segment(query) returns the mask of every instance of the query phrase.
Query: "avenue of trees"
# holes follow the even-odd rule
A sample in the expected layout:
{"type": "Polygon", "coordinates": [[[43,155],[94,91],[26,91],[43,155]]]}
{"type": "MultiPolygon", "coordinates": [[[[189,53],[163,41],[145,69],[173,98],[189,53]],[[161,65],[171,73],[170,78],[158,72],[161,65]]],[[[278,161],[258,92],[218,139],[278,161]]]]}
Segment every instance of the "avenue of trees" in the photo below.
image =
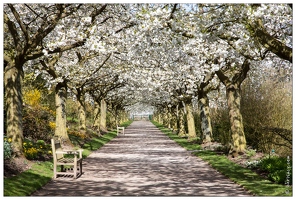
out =
{"type": "Polygon", "coordinates": [[[23,156],[23,139],[30,133],[23,127],[29,119],[25,117],[28,99],[39,95],[27,86],[42,83],[42,94],[51,100],[44,101],[54,109],[54,135],[59,136],[69,141],[67,130],[67,117],[71,115],[79,119],[79,128],[82,134],[87,130],[86,118],[91,118],[93,128],[99,134],[103,131],[107,131],[107,115],[112,116],[111,126],[115,126],[128,118],[130,113],[141,112],[153,107],[154,119],[175,130],[180,137],[187,137],[191,141],[198,140],[203,143],[218,141],[229,146],[229,152],[235,156],[246,151],[248,144],[268,153],[272,148],[290,154],[292,149],[292,5],[286,4],[3,4],[4,57],[4,135],[11,140],[14,155],[23,156]]]}

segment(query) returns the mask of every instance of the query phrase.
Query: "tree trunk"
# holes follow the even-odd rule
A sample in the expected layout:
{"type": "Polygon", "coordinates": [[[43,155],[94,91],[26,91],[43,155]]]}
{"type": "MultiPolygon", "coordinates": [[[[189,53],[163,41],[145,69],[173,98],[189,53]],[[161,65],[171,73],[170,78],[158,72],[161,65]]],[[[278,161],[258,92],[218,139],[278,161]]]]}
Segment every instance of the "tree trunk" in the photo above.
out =
{"type": "Polygon", "coordinates": [[[199,100],[198,105],[199,103],[200,118],[201,122],[202,138],[202,142],[205,143],[211,142],[212,138],[212,131],[211,120],[210,115],[209,102],[208,98],[206,94],[202,94],[204,95],[199,96],[199,100]]]}
{"type": "Polygon", "coordinates": [[[163,125],[164,124],[163,119],[163,114],[161,112],[159,115],[159,120],[158,120],[161,125],[163,125]]]}
{"type": "Polygon", "coordinates": [[[170,130],[172,127],[172,116],[171,109],[168,109],[167,116],[167,124],[168,124],[167,126],[170,130]]]}
{"type": "Polygon", "coordinates": [[[191,141],[196,139],[197,138],[196,134],[194,118],[193,113],[193,106],[191,102],[190,103],[186,103],[187,122],[188,128],[188,140],[191,141]]]}
{"type": "Polygon", "coordinates": [[[229,111],[229,115],[231,127],[232,137],[232,141],[233,149],[231,149],[232,153],[235,157],[238,153],[242,153],[245,151],[246,147],[246,141],[244,131],[243,123],[243,119],[240,110],[240,98],[241,100],[240,93],[240,88],[236,85],[232,85],[232,87],[227,87],[226,90],[227,99],[229,111]]]}
{"type": "Polygon", "coordinates": [[[79,130],[86,130],[86,114],[85,103],[81,101],[84,101],[82,100],[78,100],[78,109],[79,115],[78,113],[79,121],[79,130]]]}
{"type": "Polygon", "coordinates": [[[107,132],[106,120],[107,114],[107,105],[105,100],[103,98],[101,101],[101,110],[100,125],[100,130],[104,131],[102,132],[107,132]]]}
{"type": "Polygon", "coordinates": [[[167,127],[168,127],[168,118],[167,111],[166,108],[163,112],[162,117],[163,115],[163,125],[167,127]]]}
{"type": "Polygon", "coordinates": [[[245,60],[241,67],[241,69],[237,71],[234,75],[232,79],[231,79],[225,75],[223,71],[220,70],[216,71],[216,73],[220,80],[226,87],[226,93],[229,112],[229,116],[231,128],[231,132],[232,138],[231,145],[229,153],[234,157],[235,157],[239,154],[244,153],[244,152],[246,148],[246,140],[244,132],[243,121],[243,119],[240,110],[240,103],[241,97],[240,92],[241,92],[240,88],[241,84],[246,77],[248,72],[250,68],[250,64],[248,60],[245,60]]]}
{"type": "Polygon", "coordinates": [[[22,97],[22,82],[24,74],[22,68],[18,68],[14,65],[8,64],[5,68],[4,82],[5,96],[5,107],[7,115],[7,126],[6,133],[8,138],[11,138],[12,150],[14,155],[18,157],[23,156],[23,137],[22,114],[22,108],[23,104],[22,97]]]}
{"type": "Polygon", "coordinates": [[[66,114],[66,108],[67,90],[67,86],[65,82],[63,83],[58,83],[55,89],[55,95],[56,113],[56,123],[55,136],[61,137],[62,139],[68,143],[69,142],[70,142],[67,132],[66,121],[67,123],[66,114]]]}
{"type": "MultiPolygon", "coordinates": [[[[114,114],[112,113],[109,118],[110,120],[109,119],[110,123],[110,128],[116,128],[117,126],[118,124],[119,126],[119,120],[118,111],[116,110],[114,110],[114,114]]],[[[116,109],[115,107],[114,109],[116,109]]]]}
{"type": "Polygon", "coordinates": [[[94,107],[94,120],[93,127],[99,136],[101,136],[100,131],[100,104],[98,104],[95,100],[94,107]]]}
{"type": "Polygon", "coordinates": [[[179,112],[178,108],[179,107],[175,108],[175,112],[172,113],[172,127],[174,132],[176,132],[178,129],[178,124],[177,120],[178,122],[179,112]]]}
{"type": "Polygon", "coordinates": [[[179,131],[178,136],[181,137],[185,137],[186,135],[185,126],[185,122],[184,117],[185,119],[185,114],[183,110],[184,109],[180,110],[179,117],[179,131]]]}

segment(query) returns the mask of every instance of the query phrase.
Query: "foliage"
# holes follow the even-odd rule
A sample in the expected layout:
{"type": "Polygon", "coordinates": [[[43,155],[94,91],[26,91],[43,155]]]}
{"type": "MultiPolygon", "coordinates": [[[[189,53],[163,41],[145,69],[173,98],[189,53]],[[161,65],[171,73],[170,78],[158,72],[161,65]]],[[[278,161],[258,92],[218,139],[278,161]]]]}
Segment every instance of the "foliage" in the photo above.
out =
{"type": "Polygon", "coordinates": [[[259,167],[261,160],[256,160],[252,161],[248,161],[245,163],[247,168],[254,169],[259,168],[259,167]]]}
{"type": "Polygon", "coordinates": [[[250,150],[246,150],[246,152],[245,152],[249,158],[250,157],[251,157],[255,155],[256,154],[256,150],[254,149],[248,149],[250,150]]]}
{"type": "Polygon", "coordinates": [[[51,150],[51,144],[47,144],[42,140],[37,140],[37,142],[32,141],[27,139],[25,139],[23,143],[24,154],[25,156],[28,160],[41,160],[48,159],[49,155],[50,157],[52,153],[51,150]]]}
{"type": "Polygon", "coordinates": [[[198,112],[194,112],[193,115],[194,117],[195,129],[197,137],[198,138],[200,139],[202,137],[201,128],[201,124],[200,126],[201,122],[200,115],[198,112]]]}
{"type": "Polygon", "coordinates": [[[264,77],[253,75],[253,78],[248,79],[243,86],[242,111],[244,118],[244,125],[248,144],[257,149],[267,153],[273,148],[280,156],[292,156],[292,89],[292,82],[289,81],[291,75],[285,74],[281,75],[276,73],[274,69],[271,69],[263,75],[264,77]]]}
{"type": "Polygon", "coordinates": [[[8,159],[11,158],[12,154],[11,139],[11,138],[4,137],[3,145],[4,155],[4,159],[8,159]]]}
{"type": "MultiPolygon", "coordinates": [[[[52,137],[55,126],[54,119],[54,114],[56,113],[46,106],[42,106],[41,103],[41,93],[38,89],[34,89],[32,90],[27,90],[24,94],[24,101],[25,105],[23,109],[23,132],[24,138],[27,138],[36,141],[41,139],[47,141],[45,142],[49,142],[51,137],[52,137]]],[[[32,149],[28,150],[30,151],[32,155],[37,154],[36,150],[32,148],[32,149]]]]}
{"type": "Polygon", "coordinates": [[[24,102],[30,106],[35,107],[39,106],[41,97],[41,92],[39,90],[35,89],[31,90],[30,90],[24,93],[24,97],[23,97],[24,102]]]}
{"type": "Polygon", "coordinates": [[[54,126],[55,128],[54,121],[53,123],[54,118],[51,113],[39,107],[36,108],[24,107],[23,128],[24,128],[23,133],[24,137],[32,140],[36,141],[40,139],[44,140],[48,143],[54,132],[54,126]]]}
{"type": "Polygon", "coordinates": [[[67,119],[68,121],[72,120],[74,123],[75,118],[76,120],[78,116],[78,111],[77,102],[72,100],[73,99],[67,99],[67,103],[66,101],[67,107],[66,106],[67,119]]]}
{"type": "Polygon", "coordinates": [[[287,178],[291,186],[292,184],[292,169],[291,171],[292,165],[292,159],[291,161],[290,159],[288,164],[287,158],[282,157],[272,156],[273,157],[268,157],[264,159],[263,158],[259,164],[259,168],[267,172],[268,172],[268,177],[270,180],[280,184],[286,184],[287,178]],[[287,173],[289,170],[289,178],[287,174],[287,173]]]}
{"type": "MultiPolygon", "coordinates": [[[[263,70],[276,65],[283,69],[292,67],[290,59],[281,54],[292,54],[292,8],[286,4],[133,4],[4,4],[4,61],[5,77],[8,77],[8,69],[15,69],[25,73],[25,84],[37,77],[41,78],[46,83],[41,85],[49,88],[58,84],[65,83],[72,96],[79,100],[88,99],[91,103],[105,97],[109,102],[115,102],[125,109],[137,102],[145,105],[162,107],[171,104],[176,105],[189,98],[197,98],[199,87],[209,75],[222,68],[229,68],[229,73],[233,73],[246,58],[251,60],[253,69],[263,62],[265,66],[256,73],[265,75],[263,70]],[[281,58],[277,59],[275,55],[281,58]]],[[[23,121],[27,124],[24,128],[26,136],[36,132],[41,132],[41,137],[44,138],[48,127],[42,130],[33,122],[39,120],[32,115],[23,121]]],[[[228,140],[226,128],[224,124],[217,128],[224,134],[217,133],[218,139],[227,144],[228,140]]],[[[20,106],[22,97],[20,92],[22,84],[18,83],[12,87],[16,94],[11,96],[20,95],[17,99],[20,106]]],[[[214,77],[208,86],[219,86],[219,81],[214,77]]],[[[33,97],[37,97],[35,92],[31,98],[28,105],[35,105],[33,97]]],[[[10,134],[19,134],[24,131],[20,130],[10,134]]],[[[37,83],[33,89],[41,89],[37,83]]],[[[17,117],[18,123],[22,121],[21,117],[17,117]]],[[[5,89],[9,88],[10,84],[5,84],[5,89]]],[[[21,113],[20,107],[16,113],[21,113]]],[[[7,115],[14,114],[9,111],[7,115]]],[[[252,129],[258,127],[251,125],[252,129]]],[[[23,138],[21,134],[16,136],[23,138]]],[[[45,127],[45,123],[40,124],[45,127]]]]}
{"type": "Polygon", "coordinates": [[[228,145],[231,139],[230,130],[230,124],[229,120],[227,116],[228,116],[227,110],[223,108],[219,108],[221,109],[215,111],[214,113],[213,110],[211,114],[213,133],[213,139],[218,142],[222,143],[224,145],[228,145]]]}
{"type": "Polygon", "coordinates": [[[68,130],[67,132],[70,138],[71,136],[72,135],[78,137],[82,139],[84,139],[88,136],[86,134],[79,132],[81,131],[72,130],[68,130]]]}

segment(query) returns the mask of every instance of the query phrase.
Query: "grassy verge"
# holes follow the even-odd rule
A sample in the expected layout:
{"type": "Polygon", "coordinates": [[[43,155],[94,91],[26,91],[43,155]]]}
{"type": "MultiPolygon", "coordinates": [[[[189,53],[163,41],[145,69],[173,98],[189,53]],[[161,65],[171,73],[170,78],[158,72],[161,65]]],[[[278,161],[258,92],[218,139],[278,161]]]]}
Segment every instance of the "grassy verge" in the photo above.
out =
{"type": "MultiPolygon", "coordinates": [[[[34,192],[39,189],[51,180],[53,176],[53,164],[50,160],[46,162],[38,162],[34,163],[31,169],[17,175],[17,176],[6,178],[4,178],[4,196],[29,196],[34,192]]],[[[91,152],[100,148],[111,140],[117,136],[116,130],[108,132],[101,137],[94,137],[84,145],[83,157],[85,158],[92,153],[91,152]]],[[[131,124],[132,121],[128,121],[120,125],[126,127],[131,124]]]]}
{"type": "Polygon", "coordinates": [[[35,163],[30,170],[28,170],[16,176],[4,179],[4,196],[28,196],[33,192],[40,188],[52,179],[53,175],[53,163],[48,161],[49,162],[43,162],[35,163]]]}
{"type": "MultiPolygon", "coordinates": [[[[218,155],[213,152],[209,151],[200,151],[192,153],[210,164],[214,168],[227,177],[238,184],[242,186],[254,195],[257,196],[292,196],[292,187],[278,184],[276,184],[260,176],[256,173],[249,169],[243,167],[232,162],[224,155],[218,155]]],[[[176,141],[179,145],[188,150],[201,150],[200,145],[189,143],[186,138],[181,138],[174,134],[168,129],[164,127],[160,124],[156,122],[152,121],[153,124],[163,132],[169,136],[172,140],[176,141]]]]}

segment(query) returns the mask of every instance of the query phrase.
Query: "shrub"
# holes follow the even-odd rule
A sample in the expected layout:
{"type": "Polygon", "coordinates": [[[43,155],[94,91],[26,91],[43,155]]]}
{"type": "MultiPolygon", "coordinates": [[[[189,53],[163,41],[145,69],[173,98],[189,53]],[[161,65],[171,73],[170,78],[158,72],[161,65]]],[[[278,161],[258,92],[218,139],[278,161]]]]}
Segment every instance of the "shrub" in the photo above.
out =
{"type": "Polygon", "coordinates": [[[248,157],[252,157],[252,156],[256,155],[256,150],[252,149],[248,150],[247,149],[246,153],[248,157]]]}
{"type": "Polygon", "coordinates": [[[34,160],[38,159],[38,151],[35,147],[31,147],[29,148],[24,150],[25,157],[30,160],[34,160]]]}
{"type": "Polygon", "coordinates": [[[32,90],[31,90],[24,92],[24,94],[23,98],[25,103],[33,107],[39,106],[41,98],[41,93],[38,89],[34,89],[32,90]]]}
{"type": "Polygon", "coordinates": [[[88,136],[86,134],[79,131],[73,130],[68,130],[68,135],[71,136],[72,135],[78,137],[82,139],[84,139],[88,136]]]}
{"type": "Polygon", "coordinates": [[[54,132],[54,128],[53,130],[55,124],[50,121],[52,121],[54,117],[48,112],[39,107],[33,108],[31,108],[26,106],[24,107],[23,128],[23,133],[24,137],[32,140],[36,141],[40,139],[44,140],[48,143],[54,132]]]}
{"type": "Polygon", "coordinates": [[[270,180],[280,184],[285,184],[288,178],[289,183],[292,183],[292,171],[290,170],[292,165],[292,162],[290,161],[287,161],[287,158],[281,157],[269,157],[262,160],[259,165],[259,168],[269,173],[268,176],[268,177],[270,180]],[[291,166],[287,166],[290,165],[291,165],[291,166]]]}
{"type": "Polygon", "coordinates": [[[41,103],[41,93],[38,89],[34,89],[32,90],[28,90],[24,92],[24,103],[25,105],[23,111],[23,133],[24,137],[35,141],[35,142],[40,139],[44,140],[49,143],[51,136],[52,138],[54,127],[55,129],[55,123],[51,121],[55,120],[54,119],[55,112],[51,110],[48,106],[42,106],[41,103]]]}
{"type": "Polygon", "coordinates": [[[48,157],[51,153],[51,145],[47,145],[43,140],[39,140],[36,142],[34,142],[30,140],[26,139],[23,144],[24,152],[25,157],[29,160],[43,160],[48,157]]]}
{"type": "Polygon", "coordinates": [[[10,141],[12,139],[7,139],[5,136],[4,139],[3,145],[4,151],[4,159],[10,159],[12,155],[12,149],[10,141]]]}

